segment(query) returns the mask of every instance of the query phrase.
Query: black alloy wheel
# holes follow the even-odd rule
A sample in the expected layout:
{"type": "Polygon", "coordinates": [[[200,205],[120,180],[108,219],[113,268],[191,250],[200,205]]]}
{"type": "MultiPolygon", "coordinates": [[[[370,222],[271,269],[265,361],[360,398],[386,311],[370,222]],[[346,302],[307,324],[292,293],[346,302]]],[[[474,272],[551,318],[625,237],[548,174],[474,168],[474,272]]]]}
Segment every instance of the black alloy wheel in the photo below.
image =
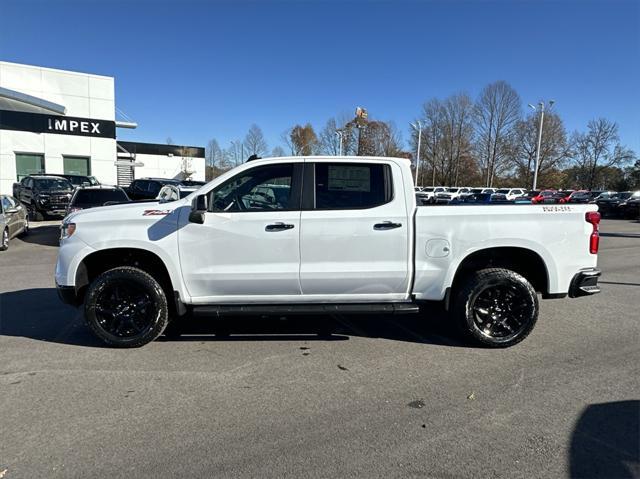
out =
{"type": "Polygon", "coordinates": [[[156,280],[147,273],[137,268],[129,267],[118,267],[103,273],[95,279],[88,290],[85,302],[85,318],[88,326],[99,338],[109,345],[117,347],[139,347],[152,341],[162,334],[168,322],[168,307],[165,293],[156,280]]]}
{"type": "Polygon", "coordinates": [[[479,271],[469,276],[458,293],[454,307],[454,313],[463,332],[477,343],[492,347],[508,347],[522,341],[533,329],[538,317],[538,299],[534,288],[524,277],[510,270],[498,268],[492,268],[479,271]]]}

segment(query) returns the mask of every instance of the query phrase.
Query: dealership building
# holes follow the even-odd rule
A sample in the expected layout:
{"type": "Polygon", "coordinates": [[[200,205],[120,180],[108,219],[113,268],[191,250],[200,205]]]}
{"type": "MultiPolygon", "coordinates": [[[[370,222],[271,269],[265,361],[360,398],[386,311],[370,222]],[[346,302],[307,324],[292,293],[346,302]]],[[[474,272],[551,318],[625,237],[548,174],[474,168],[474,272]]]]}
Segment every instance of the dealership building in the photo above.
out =
{"type": "Polygon", "coordinates": [[[13,183],[30,174],[46,173],[92,175],[104,184],[127,186],[134,178],[153,177],[205,180],[205,161],[204,148],[174,145],[119,141],[116,134],[120,128],[136,128],[135,122],[116,120],[114,77],[74,72],[6,62],[0,62],[0,194],[11,194],[13,183]]]}

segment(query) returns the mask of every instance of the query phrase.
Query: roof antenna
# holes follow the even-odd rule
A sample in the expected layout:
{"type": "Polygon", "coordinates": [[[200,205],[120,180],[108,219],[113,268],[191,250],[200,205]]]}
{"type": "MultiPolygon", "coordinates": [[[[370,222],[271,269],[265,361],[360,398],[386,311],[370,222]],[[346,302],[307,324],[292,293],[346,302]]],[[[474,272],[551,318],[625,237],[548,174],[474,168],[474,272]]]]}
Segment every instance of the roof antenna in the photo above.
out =
{"type": "Polygon", "coordinates": [[[251,157],[250,155],[246,161],[248,162],[260,159],[262,158],[257,155],[258,154],[252,154],[251,157]]]}

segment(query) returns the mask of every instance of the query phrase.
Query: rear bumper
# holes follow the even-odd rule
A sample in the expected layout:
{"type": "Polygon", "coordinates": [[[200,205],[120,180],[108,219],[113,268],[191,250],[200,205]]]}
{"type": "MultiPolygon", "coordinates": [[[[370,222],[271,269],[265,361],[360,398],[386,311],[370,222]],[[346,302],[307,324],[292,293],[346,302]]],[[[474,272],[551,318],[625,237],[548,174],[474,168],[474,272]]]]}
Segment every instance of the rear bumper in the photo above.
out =
{"type": "Polygon", "coordinates": [[[63,286],[56,284],[56,288],[58,296],[62,302],[77,307],[79,304],[78,297],[76,293],[75,286],[63,286]]]}
{"type": "Polygon", "coordinates": [[[601,291],[598,285],[598,279],[601,275],[601,271],[595,268],[591,268],[578,272],[572,279],[569,290],[569,297],[573,298],[583,296],[592,295],[600,292],[601,291]]]}

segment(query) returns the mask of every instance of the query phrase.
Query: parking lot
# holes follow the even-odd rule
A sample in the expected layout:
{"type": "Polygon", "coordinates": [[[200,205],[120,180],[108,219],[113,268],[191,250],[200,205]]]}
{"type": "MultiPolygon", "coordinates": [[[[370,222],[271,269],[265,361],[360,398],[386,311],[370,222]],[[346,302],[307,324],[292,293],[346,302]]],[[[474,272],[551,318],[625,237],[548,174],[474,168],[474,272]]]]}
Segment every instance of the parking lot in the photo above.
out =
{"type": "Polygon", "coordinates": [[[588,298],[542,301],[539,322],[528,340],[508,350],[492,350],[465,346],[449,329],[440,309],[433,307],[424,316],[212,319],[190,324],[181,339],[163,339],[138,350],[117,350],[104,347],[82,325],[80,312],[59,302],[53,282],[58,230],[55,223],[36,224],[26,238],[12,240],[9,250],[0,254],[0,472],[7,478],[62,477],[285,477],[548,477],[638,477],[640,442],[640,222],[604,219],[599,259],[602,293],[588,298]],[[332,336],[325,337],[322,323],[331,324],[332,336]]]}

